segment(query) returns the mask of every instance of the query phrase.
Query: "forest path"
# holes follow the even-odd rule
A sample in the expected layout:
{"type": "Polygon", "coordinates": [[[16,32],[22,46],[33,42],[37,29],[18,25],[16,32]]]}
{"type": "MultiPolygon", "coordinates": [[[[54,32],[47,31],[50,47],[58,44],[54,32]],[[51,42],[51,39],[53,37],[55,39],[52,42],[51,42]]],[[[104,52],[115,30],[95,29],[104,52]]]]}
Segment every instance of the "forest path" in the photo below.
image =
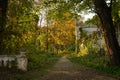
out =
{"type": "Polygon", "coordinates": [[[43,77],[42,80],[119,80],[115,78],[110,76],[111,75],[105,74],[107,73],[100,72],[96,70],[88,68],[81,66],[76,65],[69,61],[67,58],[63,57],[58,60],[58,61],[50,71],[49,69],[49,74],[43,77]]]}

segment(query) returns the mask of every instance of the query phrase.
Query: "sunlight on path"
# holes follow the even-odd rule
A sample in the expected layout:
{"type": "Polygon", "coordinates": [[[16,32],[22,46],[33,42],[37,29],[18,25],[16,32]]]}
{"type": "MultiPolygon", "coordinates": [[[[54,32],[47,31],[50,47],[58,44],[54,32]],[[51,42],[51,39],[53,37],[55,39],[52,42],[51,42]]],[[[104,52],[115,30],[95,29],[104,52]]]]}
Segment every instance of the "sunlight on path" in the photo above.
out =
{"type": "Polygon", "coordinates": [[[107,75],[93,70],[87,68],[83,69],[85,68],[79,69],[81,68],[74,65],[74,64],[64,57],[60,58],[59,60],[55,65],[52,70],[48,71],[51,73],[47,75],[41,80],[117,80],[119,79],[115,79],[107,75]]]}

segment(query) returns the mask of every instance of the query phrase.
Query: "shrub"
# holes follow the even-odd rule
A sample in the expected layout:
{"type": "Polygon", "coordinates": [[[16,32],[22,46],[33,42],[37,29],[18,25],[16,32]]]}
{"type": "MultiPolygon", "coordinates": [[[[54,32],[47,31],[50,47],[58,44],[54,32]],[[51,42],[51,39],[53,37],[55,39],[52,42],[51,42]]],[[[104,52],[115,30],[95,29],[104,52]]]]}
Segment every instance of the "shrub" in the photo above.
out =
{"type": "Polygon", "coordinates": [[[58,56],[57,56],[53,53],[41,53],[39,54],[29,54],[28,57],[28,70],[35,69],[40,69],[45,68],[52,64],[53,63],[57,60],[58,56]]]}

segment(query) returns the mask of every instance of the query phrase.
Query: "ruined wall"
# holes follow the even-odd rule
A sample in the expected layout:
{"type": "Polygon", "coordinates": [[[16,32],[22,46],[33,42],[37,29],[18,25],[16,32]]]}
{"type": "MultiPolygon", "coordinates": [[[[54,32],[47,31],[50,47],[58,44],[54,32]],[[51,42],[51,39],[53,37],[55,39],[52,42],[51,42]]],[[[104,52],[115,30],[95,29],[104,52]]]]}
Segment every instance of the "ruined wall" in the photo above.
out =
{"type": "Polygon", "coordinates": [[[18,69],[25,71],[27,71],[27,64],[28,62],[26,57],[24,53],[22,51],[20,55],[0,55],[0,67],[5,67],[12,68],[13,66],[17,66],[18,69]],[[14,61],[14,65],[13,63],[14,61]],[[16,64],[15,65],[15,63],[16,63],[16,64]]]}

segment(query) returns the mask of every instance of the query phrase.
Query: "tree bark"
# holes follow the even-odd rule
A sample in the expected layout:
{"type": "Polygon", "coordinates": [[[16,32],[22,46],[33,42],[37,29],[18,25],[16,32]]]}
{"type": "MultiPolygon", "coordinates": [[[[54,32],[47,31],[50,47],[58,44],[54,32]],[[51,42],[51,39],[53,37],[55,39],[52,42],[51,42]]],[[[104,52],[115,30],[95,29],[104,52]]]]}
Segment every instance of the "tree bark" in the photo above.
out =
{"type": "Polygon", "coordinates": [[[8,0],[0,0],[0,47],[1,45],[0,51],[1,55],[4,50],[6,46],[4,45],[4,41],[3,41],[5,36],[4,32],[5,34],[5,30],[6,20],[7,10],[8,0]]]}
{"type": "Polygon", "coordinates": [[[111,12],[111,8],[109,7],[108,6],[106,2],[104,1],[106,0],[93,0],[94,2],[96,12],[98,15],[101,21],[102,25],[103,32],[105,40],[106,46],[108,51],[107,55],[108,54],[110,58],[110,65],[116,66],[120,66],[120,47],[117,40],[115,32],[115,28],[113,24],[111,12]]]}
{"type": "Polygon", "coordinates": [[[4,26],[6,23],[6,16],[7,10],[8,0],[0,0],[0,13],[1,17],[0,15],[1,20],[0,23],[0,33],[4,27],[4,26]]]}

